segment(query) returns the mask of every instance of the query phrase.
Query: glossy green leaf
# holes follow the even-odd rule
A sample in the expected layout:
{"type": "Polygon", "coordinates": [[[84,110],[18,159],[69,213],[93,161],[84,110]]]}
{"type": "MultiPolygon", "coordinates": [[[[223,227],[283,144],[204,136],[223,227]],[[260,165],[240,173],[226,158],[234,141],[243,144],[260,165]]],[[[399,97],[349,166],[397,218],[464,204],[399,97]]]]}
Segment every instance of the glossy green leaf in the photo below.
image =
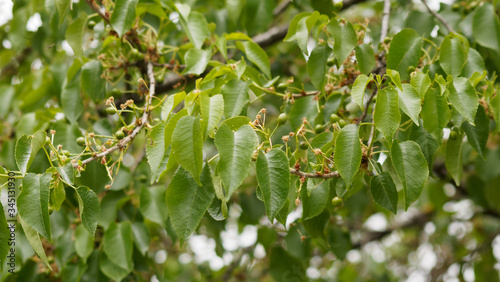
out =
{"type": "Polygon", "coordinates": [[[146,156],[151,170],[150,185],[159,180],[162,172],[166,170],[167,165],[166,160],[168,160],[169,152],[165,145],[165,123],[161,122],[152,128],[149,134],[149,141],[146,145],[146,156]]]}
{"type": "Polygon", "coordinates": [[[358,171],[361,164],[362,155],[361,148],[361,144],[359,138],[359,134],[357,126],[353,124],[349,124],[343,128],[337,137],[335,144],[334,154],[334,158],[335,166],[340,174],[344,180],[348,188],[352,185],[355,176],[358,171]]]}
{"type": "Polygon", "coordinates": [[[465,119],[471,123],[473,123],[476,115],[477,108],[479,104],[477,95],[475,90],[472,86],[468,79],[460,77],[455,79],[450,83],[448,85],[449,94],[448,98],[450,102],[453,106],[465,119]]]}
{"type": "Polygon", "coordinates": [[[307,277],[305,273],[305,269],[300,260],[295,257],[291,255],[280,246],[276,245],[270,252],[269,259],[269,272],[276,282],[277,281],[291,280],[298,281],[308,281],[307,277]]]}
{"type": "Polygon", "coordinates": [[[329,200],[329,181],[322,179],[315,179],[309,178],[303,185],[301,189],[300,195],[302,202],[302,206],[303,210],[302,215],[302,219],[305,220],[315,217],[320,214],[326,207],[329,200]]]}
{"type": "Polygon", "coordinates": [[[81,79],[81,87],[84,94],[95,102],[99,101],[105,98],[105,86],[106,82],[101,76],[103,69],[100,62],[96,60],[92,60],[84,64],[82,68],[81,79]]]}
{"type": "Polygon", "coordinates": [[[269,78],[271,77],[270,64],[269,58],[266,53],[257,43],[250,41],[239,41],[235,43],[237,47],[246,54],[247,58],[253,63],[269,78]]]}
{"type": "Polygon", "coordinates": [[[84,186],[82,186],[77,188],[78,201],[79,205],[79,211],[82,224],[92,236],[94,236],[99,219],[100,215],[100,207],[98,198],[95,192],[89,188],[84,186]]]}
{"type": "Polygon", "coordinates": [[[88,18],[85,13],[81,12],[77,18],[70,24],[66,30],[65,38],[72,49],[76,57],[81,60],[84,55],[83,45],[83,38],[88,18]]]}
{"type": "Polygon", "coordinates": [[[189,16],[185,25],[185,29],[188,36],[191,42],[197,49],[201,49],[205,40],[209,37],[210,33],[207,21],[203,15],[197,12],[190,12],[189,16]]]}
{"type": "Polygon", "coordinates": [[[436,152],[440,145],[437,140],[441,140],[441,138],[434,137],[422,126],[418,126],[414,124],[413,125],[410,130],[409,139],[415,141],[419,146],[426,160],[428,165],[429,171],[432,171],[433,167],[434,156],[436,152]]]}
{"type": "Polygon", "coordinates": [[[490,100],[490,103],[489,103],[493,113],[496,125],[495,130],[496,132],[500,132],[500,95],[497,94],[497,95],[490,100]]]}
{"type": "Polygon", "coordinates": [[[463,132],[462,134],[458,134],[457,138],[453,139],[448,139],[446,144],[445,165],[448,172],[454,180],[456,185],[460,186],[463,173],[463,143],[464,145],[463,138],[463,132]]]}
{"type": "Polygon", "coordinates": [[[224,104],[223,95],[219,94],[209,97],[208,92],[201,92],[200,95],[200,99],[201,107],[200,105],[202,116],[202,132],[205,138],[210,132],[215,129],[222,117],[224,113],[224,104]]]}
{"type": "Polygon", "coordinates": [[[117,0],[110,20],[111,24],[120,37],[126,33],[131,27],[134,22],[136,14],[136,8],[138,1],[136,0],[117,0]]]}
{"type": "Polygon", "coordinates": [[[423,99],[425,95],[431,84],[431,80],[428,74],[421,72],[415,72],[411,77],[411,81],[410,83],[418,92],[421,98],[422,99],[423,99]]]}
{"type": "Polygon", "coordinates": [[[49,191],[51,178],[52,178],[50,173],[48,173],[41,175],[31,173],[27,173],[23,179],[23,187],[18,197],[17,201],[19,214],[24,220],[30,226],[48,240],[51,241],[51,231],[48,206],[49,200],[49,191]]]}
{"type": "Polygon", "coordinates": [[[232,80],[228,82],[221,88],[221,92],[223,96],[224,104],[224,116],[227,118],[231,118],[239,115],[243,109],[243,107],[249,102],[249,98],[248,89],[249,83],[242,81],[232,80]]]}
{"type": "Polygon", "coordinates": [[[387,56],[387,68],[395,70],[399,72],[402,80],[406,80],[408,76],[407,70],[409,66],[417,67],[420,59],[423,41],[419,34],[415,30],[411,29],[403,29],[393,37],[389,48],[389,52],[387,56]]]}
{"type": "Polygon", "coordinates": [[[352,246],[349,233],[348,232],[337,227],[331,227],[327,229],[327,239],[330,250],[334,253],[336,257],[342,260],[346,257],[347,253],[352,249],[352,246]]]}
{"type": "Polygon", "coordinates": [[[355,30],[350,22],[341,23],[336,20],[331,20],[327,27],[328,32],[333,36],[334,40],[334,44],[333,51],[337,60],[337,65],[343,64],[343,63],[354,49],[357,45],[357,35],[355,30]]]}
{"type": "Polygon", "coordinates": [[[476,9],[474,13],[472,29],[475,40],[478,43],[482,46],[497,51],[495,52],[500,52],[500,23],[493,7],[490,3],[486,2],[476,9]]]}
{"type": "Polygon", "coordinates": [[[87,258],[91,255],[93,250],[94,250],[94,240],[92,235],[87,231],[83,225],[77,225],[79,226],[75,229],[74,240],[75,248],[76,252],[80,258],[84,261],[87,261],[87,258]]]}
{"type": "Polygon", "coordinates": [[[121,281],[127,276],[130,271],[122,268],[113,263],[108,257],[105,252],[101,252],[103,253],[100,253],[99,262],[99,268],[106,276],[115,281],[121,281]]]}
{"type": "Polygon", "coordinates": [[[185,74],[193,74],[198,75],[202,74],[205,70],[207,66],[210,59],[212,53],[211,50],[204,50],[192,48],[187,51],[184,57],[186,63],[186,67],[184,73],[185,74]]]}
{"type": "Polygon", "coordinates": [[[44,262],[45,266],[51,270],[53,270],[49,262],[42,244],[39,233],[26,222],[25,221],[22,217],[19,217],[19,222],[20,222],[25,234],[26,238],[39,258],[44,262]]]}
{"type": "Polygon", "coordinates": [[[391,69],[387,69],[386,72],[386,73],[391,79],[394,84],[399,90],[403,90],[401,82],[401,80],[399,72],[391,69]]]}
{"type": "Polygon", "coordinates": [[[59,17],[59,24],[62,24],[65,19],[66,13],[67,12],[69,7],[70,7],[71,1],[69,0],[55,0],[55,4],[57,8],[59,17]]]}
{"type": "Polygon", "coordinates": [[[353,100],[359,105],[362,110],[364,110],[364,101],[365,91],[367,86],[373,79],[371,75],[369,77],[363,74],[360,74],[356,79],[352,87],[351,94],[353,100]]]}
{"type": "Polygon", "coordinates": [[[462,127],[466,134],[468,142],[481,157],[481,158],[485,159],[486,147],[489,135],[489,126],[490,120],[486,115],[485,110],[483,106],[479,105],[478,108],[474,123],[475,126],[466,121],[463,122],[462,127]]]}
{"type": "Polygon", "coordinates": [[[330,54],[332,50],[327,44],[323,44],[315,47],[311,53],[308,60],[307,65],[307,69],[312,83],[317,89],[321,91],[324,89],[325,81],[327,70],[327,61],[330,54]]]}
{"type": "Polygon", "coordinates": [[[80,78],[77,74],[73,78],[64,82],[63,87],[61,94],[61,106],[66,117],[71,123],[76,123],[79,118],[83,112],[84,108],[82,99],[80,93],[80,78]]]}
{"type": "Polygon", "coordinates": [[[150,242],[150,237],[149,232],[145,224],[141,222],[134,222],[132,225],[132,230],[134,242],[135,245],[142,255],[146,255],[149,248],[150,242]]]}
{"type": "Polygon", "coordinates": [[[221,124],[221,128],[222,126],[223,125],[227,125],[230,129],[234,131],[238,130],[241,126],[246,125],[248,125],[251,121],[248,117],[244,116],[238,116],[224,120],[221,124]]]}
{"type": "Polygon", "coordinates": [[[395,214],[397,213],[398,193],[396,187],[389,172],[383,172],[382,174],[376,175],[371,178],[370,187],[371,185],[371,193],[375,202],[387,210],[395,214]]]}
{"type": "Polygon", "coordinates": [[[396,131],[399,127],[401,121],[401,117],[399,109],[398,100],[398,94],[397,90],[391,87],[392,88],[385,88],[379,91],[377,95],[377,101],[375,104],[374,115],[373,119],[376,127],[384,136],[390,143],[396,131]]]}
{"type": "Polygon", "coordinates": [[[303,19],[308,17],[312,14],[309,12],[303,12],[298,14],[291,20],[291,21],[286,35],[283,41],[287,42],[291,42],[295,40],[297,40],[296,37],[297,31],[299,27],[299,22],[303,19]]]}
{"type": "Polygon", "coordinates": [[[174,153],[176,158],[180,165],[190,173],[198,184],[201,184],[199,179],[203,164],[203,154],[202,150],[203,146],[203,139],[200,122],[197,117],[189,116],[184,116],[178,121],[172,136],[172,153],[174,153]]]}
{"type": "Polygon", "coordinates": [[[451,117],[451,115],[447,100],[444,96],[441,96],[438,89],[430,88],[425,94],[421,115],[423,121],[423,125],[427,131],[433,135],[436,139],[440,140],[443,133],[443,129],[448,123],[451,117]]]}
{"type": "Polygon", "coordinates": [[[459,38],[455,37],[447,36],[442,42],[440,48],[439,59],[440,65],[446,74],[456,77],[461,73],[463,68],[467,61],[467,55],[466,51],[459,38]]]}
{"type": "Polygon", "coordinates": [[[180,238],[182,242],[186,240],[192,232],[196,229],[208,208],[209,208],[215,193],[209,166],[205,164],[201,176],[201,185],[197,184],[195,180],[183,169],[179,168],[175,174],[167,189],[166,196],[166,202],[172,224],[176,233],[180,238]]]}
{"type": "Polygon", "coordinates": [[[312,124],[314,120],[317,115],[318,115],[317,102],[312,95],[295,100],[289,113],[289,119],[293,130],[297,130],[303,123],[303,119],[306,118],[312,124]]]}
{"type": "Polygon", "coordinates": [[[244,125],[234,132],[226,125],[222,125],[218,130],[215,136],[215,144],[219,152],[220,158],[218,165],[218,172],[226,192],[226,200],[228,200],[232,194],[244,181],[249,171],[252,155],[257,146],[258,141],[257,136],[250,125],[244,125]]]}
{"type": "Polygon", "coordinates": [[[368,75],[374,69],[376,61],[375,59],[375,55],[372,47],[368,44],[363,44],[356,46],[355,50],[357,62],[358,62],[359,69],[362,74],[368,75]]]}
{"type": "MultiPolygon", "coordinates": [[[[466,64],[462,70],[462,72],[461,76],[468,77],[472,77],[475,72],[482,73],[486,70],[486,67],[483,59],[480,53],[474,49],[470,48],[468,53],[467,60],[466,64]]],[[[474,83],[473,86],[475,86],[474,83]]]]}
{"type": "Polygon", "coordinates": [[[24,135],[19,138],[16,142],[15,153],[15,158],[18,168],[24,176],[33,162],[39,150],[44,147],[46,137],[46,133],[42,131],[36,131],[33,135],[29,136],[24,135]]]}
{"type": "Polygon", "coordinates": [[[186,93],[183,91],[169,96],[162,107],[162,111],[161,114],[162,120],[166,121],[171,113],[186,97],[186,93]]]}
{"type": "Polygon", "coordinates": [[[286,201],[288,196],[290,175],[288,164],[288,159],[285,153],[280,148],[275,148],[265,154],[261,150],[259,153],[256,164],[256,169],[257,179],[262,195],[268,217],[271,221],[275,218],[282,208],[286,201]]]}
{"type": "Polygon", "coordinates": [[[103,236],[103,249],[107,256],[110,261],[121,268],[129,271],[133,269],[133,262],[132,258],[133,250],[133,241],[132,226],[129,221],[124,221],[119,223],[113,222],[109,225],[103,236]]]}
{"type": "Polygon", "coordinates": [[[399,97],[399,106],[403,112],[407,114],[412,120],[415,124],[419,124],[418,120],[419,114],[421,110],[421,99],[419,94],[415,88],[409,84],[402,84],[403,92],[397,88],[398,93],[399,97]]]}
{"type": "Polygon", "coordinates": [[[391,156],[394,167],[403,185],[405,194],[405,210],[407,210],[409,206],[419,198],[429,174],[428,165],[426,160],[418,144],[412,141],[399,142],[395,140],[391,148],[391,156]]]}
{"type": "Polygon", "coordinates": [[[164,202],[166,190],[164,186],[154,186],[150,187],[142,187],[140,194],[140,205],[139,207],[142,214],[147,219],[162,225],[165,225],[168,217],[168,210],[164,202]]]}

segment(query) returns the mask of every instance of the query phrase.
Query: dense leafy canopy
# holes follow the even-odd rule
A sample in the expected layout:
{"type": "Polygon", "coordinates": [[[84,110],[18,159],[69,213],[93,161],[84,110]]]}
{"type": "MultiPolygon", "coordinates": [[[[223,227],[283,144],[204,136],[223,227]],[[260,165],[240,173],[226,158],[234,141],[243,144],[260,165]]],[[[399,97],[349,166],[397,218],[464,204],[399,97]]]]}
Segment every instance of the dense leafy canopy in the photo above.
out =
{"type": "Polygon", "coordinates": [[[4,195],[0,209],[0,257],[2,281],[198,281],[213,280],[306,281],[402,280],[412,276],[434,281],[452,279],[499,281],[499,246],[491,248],[500,233],[500,99],[497,74],[500,70],[500,7],[498,1],[461,1],[432,10],[424,2],[406,1],[254,0],[238,1],[108,0],[104,1],[18,0],[12,6],[12,19],[0,22],[0,183],[4,195]],[[16,266],[9,265],[7,239],[16,237],[16,266]],[[15,232],[7,227],[15,221],[15,232]]]}

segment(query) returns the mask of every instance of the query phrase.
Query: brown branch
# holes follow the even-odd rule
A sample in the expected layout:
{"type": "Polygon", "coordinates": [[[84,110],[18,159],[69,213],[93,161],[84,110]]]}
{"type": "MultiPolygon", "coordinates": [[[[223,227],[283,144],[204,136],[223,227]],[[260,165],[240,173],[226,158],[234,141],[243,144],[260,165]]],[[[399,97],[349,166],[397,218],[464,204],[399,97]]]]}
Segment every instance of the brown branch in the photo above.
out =
{"type": "Polygon", "coordinates": [[[388,33],[389,27],[389,18],[391,7],[391,0],[384,0],[384,5],[382,19],[382,24],[381,31],[380,42],[383,42],[388,33]]]}
{"type": "Polygon", "coordinates": [[[100,17],[104,19],[105,22],[111,26],[112,26],[110,22],[109,16],[102,12],[99,5],[94,1],[96,0],[85,0],[85,2],[89,5],[91,9],[97,13],[100,17]]]}
{"type": "Polygon", "coordinates": [[[290,173],[297,176],[308,178],[320,178],[324,179],[335,178],[339,178],[340,176],[340,174],[336,171],[322,174],[312,173],[308,173],[297,170],[290,168],[290,173]]]}
{"type": "Polygon", "coordinates": [[[283,13],[288,7],[293,2],[290,0],[283,0],[277,5],[273,11],[273,16],[276,17],[283,13]]]}
{"type": "MultiPolygon", "coordinates": [[[[147,72],[150,84],[149,89],[149,96],[144,107],[144,111],[139,123],[130,134],[121,140],[114,146],[108,149],[107,150],[82,161],[82,165],[89,163],[97,159],[104,157],[117,150],[120,150],[127,147],[137,135],[148,121],[150,114],[150,107],[152,103],[153,96],[155,95],[155,78],[153,69],[153,65],[150,61],[147,65],[147,72]]],[[[77,162],[73,165],[75,169],[79,166],[77,162]]]]}
{"type": "Polygon", "coordinates": [[[453,32],[453,30],[449,24],[445,21],[443,17],[434,11],[429,7],[427,2],[426,0],[422,0],[423,3],[426,7],[429,12],[443,24],[448,31],[448,33],[453,32]]]}

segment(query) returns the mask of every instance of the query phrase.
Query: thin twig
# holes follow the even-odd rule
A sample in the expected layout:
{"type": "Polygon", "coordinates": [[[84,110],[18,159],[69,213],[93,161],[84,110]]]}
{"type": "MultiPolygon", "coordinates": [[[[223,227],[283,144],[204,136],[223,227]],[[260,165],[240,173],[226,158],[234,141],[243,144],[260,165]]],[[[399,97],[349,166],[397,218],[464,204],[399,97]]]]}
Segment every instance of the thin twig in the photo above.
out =
{"type": "Polygon", "coordinates": [[[391,6],[391,0],[384,0],[384,5],[382,17],[382,24],[381,31],[380,42],[383,42],[388,33],[389,27],[389,18],[391,6]]]}
{"type": "MultiPolygon", "coordinates": [[[[150,114],[150,105],[152,104],[152,100],[155,93],[155,78],[153,69],[153,65],[150,61],[147,65],[147,72],[149,80],[150,85],[149,86],[149,98],[146,103],[142,117],[140,119],[139,125],[132,131],[133,132],[121,140],[114,146],[101,153],[95,155],[89,158],[82,161],[82,165],[89,163],[97,159],[104,157],[117,150],[127,147],[141,130],[148,121],[150,114]]],[[[73,165],[76,169],[78,166],[78,162],[73,165]]]]}
{"type": "Polygon", "coordinates": [[[375,88],[372,92],[368,99],[366,103],[366,105],[362,114],[357,123],[358,124],[360,124],[364,119],[367,115],[368,109],[370,104],[374,97],[377,93],[378,92],[378,88],[375,88]]]}
{"type": "Polygon", "coordinates": [[[109,16],[105,13],[102,12],[98,4],[93,0],[85,0],[85,2],[89,5],[92,10],[96,12],[99,16],[105,20],[108,25],[112,26],[110,22],[109,16]]]}
{"type": "Polygon", "coordinates": [[[297,170],[290,168],[290,173],[301,177],[310,178],[320,178],[324,179],[335,178],[339,178],[340,176],[340,174],[336,171],[322,174],[312,173],[308,173],[297,170]]]}
{"type": "Polygon", "coordinates": [[[273,11],[273,17],[276,17],[283,13],[292,2],[291,0],[283,0],[277,5],[273,11]]]}
{"type": "Polygon", "coordinates": [[[428,5],[426,0],[422,0],[423,4],[426,6],[427,10],[443,24],[450,34],[450,32],[453,32],[453,30],[449,24],[445,21],[443,17],[431,9],[428,5]]]}

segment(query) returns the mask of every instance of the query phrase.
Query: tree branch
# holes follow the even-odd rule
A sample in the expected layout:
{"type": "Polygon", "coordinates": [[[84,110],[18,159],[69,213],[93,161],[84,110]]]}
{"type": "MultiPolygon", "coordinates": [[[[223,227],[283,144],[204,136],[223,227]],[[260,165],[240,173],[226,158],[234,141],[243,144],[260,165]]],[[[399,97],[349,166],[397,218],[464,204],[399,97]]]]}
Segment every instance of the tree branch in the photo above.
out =
{"type": "MultiPolygon", "coordinates": [[[[107,150],[82,161],[82,165],[85,165],[97,159],[104,157],[117,150],[122,149],[128,146],[141,130],[148,121],[150,114],[150,107],[152,103],[153,96],[155,95],[155,78],[153,68],[153,63],[149,62],[147,65],[147,72],[150,84],[149,89],[149,96],[144,107],[144,111],[142,116],[139,121],[139,125],[135,127],[131,134],[130,134],[121,140],[114,146],[108,149],[107,150]]],[[[78,163],[74,163],[73,166],[75,168],[79,167],[78,163]]]]}
{"type": "Polygon", "coordinates": [[[104,19],[105,22],[111,26],[112,26],[110,22],[109,16],[102,12],[99,5],[94,1],[96,0],[85,0],[85,2],[89,5],[91,9],[97,13],[100,17],[104,19]]]}
{"type": "Polygon", "coordinates": [[[382,17],[382,24],[381,31],[380,42],[383,42],[388,33],[389,27],[389,18],[391,7],[391,0],[384,0],[384,5],[382,17]]]}
{"type": "Polygon", "coordinates": [[[290,173],[297,176],[308,178],[320,178],[324,179],[335,178],[339,178],[340,176],[340,174],[336,171],[322,174],[312,173],[308,173],[297,170],[290,168],[290,173]]]}
{"type": "Polygon", "coordinates": [[[453,30],[449,24],[445,21],[443,17],[434,11],[429,7],[427,2],[426,0],[422,0],[423,3],[426,7],[429,12],[443,24],[448,31],[448,33],[453,32],[453,30]]]}

